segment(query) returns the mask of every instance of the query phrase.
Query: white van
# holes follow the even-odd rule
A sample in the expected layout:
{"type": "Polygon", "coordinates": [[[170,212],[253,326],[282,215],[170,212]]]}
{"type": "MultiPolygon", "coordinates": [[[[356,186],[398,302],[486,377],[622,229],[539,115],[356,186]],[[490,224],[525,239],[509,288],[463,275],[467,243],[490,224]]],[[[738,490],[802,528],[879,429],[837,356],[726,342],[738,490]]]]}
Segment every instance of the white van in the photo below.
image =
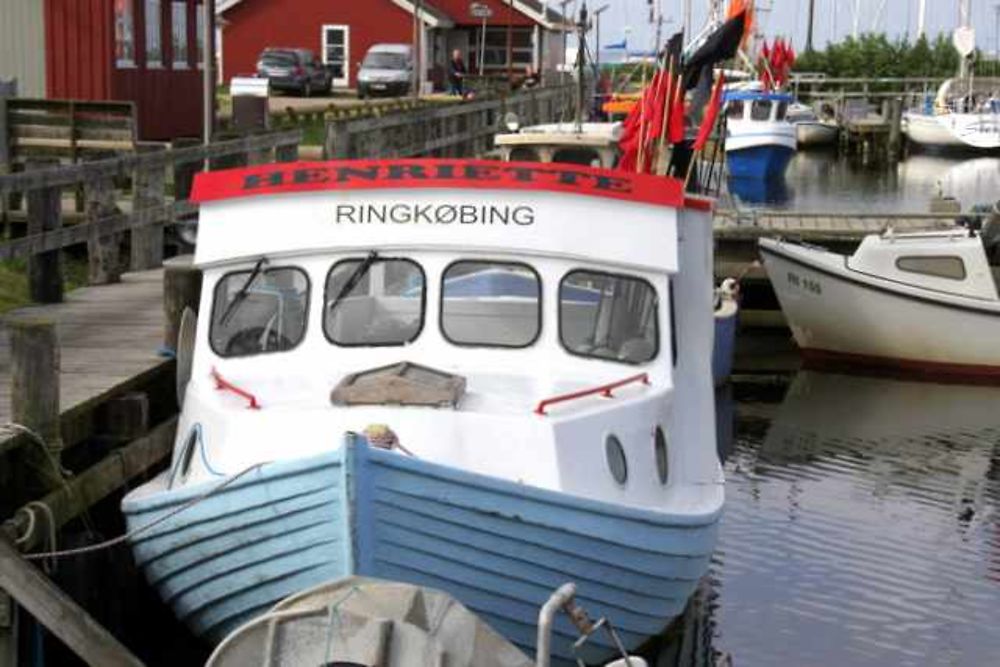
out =
{"type": "Polygon", "coordinates": [[[369,49],[360,66],[357,82],[358,97],[363,99],[370,96],[381,95],[401,96],[409,93],[411,85],[413,63],[411,46],[407,44],[375,44],[369,49]]]}

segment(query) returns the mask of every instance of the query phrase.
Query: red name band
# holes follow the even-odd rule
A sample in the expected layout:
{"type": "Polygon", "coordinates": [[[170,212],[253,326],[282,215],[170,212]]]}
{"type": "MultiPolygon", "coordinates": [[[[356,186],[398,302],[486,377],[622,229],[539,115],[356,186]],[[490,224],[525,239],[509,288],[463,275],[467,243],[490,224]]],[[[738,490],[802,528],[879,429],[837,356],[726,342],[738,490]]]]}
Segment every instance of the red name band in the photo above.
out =
{"type": "Polygon", "coordinates": [[[711,208],[708,200],[684,198],[682,182],[673,178],[554,163],[528,163],[469,160],[373,160],[279,163],[246,168],[196,174],[191,200],[205,202],[250,196],[298,192],[438,188],[463,189],[495,189],[529,191],[546,191],[579,194],[674,207],[711,208]]]}

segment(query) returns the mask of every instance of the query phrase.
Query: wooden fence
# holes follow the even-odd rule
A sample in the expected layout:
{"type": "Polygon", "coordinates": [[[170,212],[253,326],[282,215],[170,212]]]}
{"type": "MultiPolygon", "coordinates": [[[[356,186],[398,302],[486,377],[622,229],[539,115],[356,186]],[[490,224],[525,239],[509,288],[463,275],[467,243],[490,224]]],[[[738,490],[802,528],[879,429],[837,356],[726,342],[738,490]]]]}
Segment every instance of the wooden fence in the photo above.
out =
{"type": "Polygon", "coordinates": [[[202,169],[207,159],[212,169],[275,161],[284,162],[297,160],[301,131],[295,130],[221,141],[210,144],[168,149],[161,146],[140,146],[138,154],[68,166],[36,168],[0,177],[0,198],[6,199],[15,194],[26,199],[26,235],[0,242],[0,259],[27,258],[30,290],[32,301],[47,303],[62,301],[63,289],[61,250],[77,244],[87,244],[90,285],[117,282],[124,269],[141,270],[158,267],[163,261],[164,227],[196,214],[197,206],[186,199],[194,173],[202,169]],[[64,224],[63,193],[84,192],[84,211],[73,224],[64,224]],[[129,250],[127,262],[121,250],[126,244],[129,250]]]}
{"type": "Polygon", "coordinates": [[[327,120],[323,156],[336,159],[355,158],[411,157],[469,157],[481,155],[493,149],[493,138],[497,133],[508,131],[503,125],[505,116],[510,112],[515,113],[521,126],[571,119],[575,108],[574,88],[570,86],[542,88],[515,93],[508,96],[439,107],[418,109],[410,113],[399,113],[381,118],[350,120],[327,120]]]}

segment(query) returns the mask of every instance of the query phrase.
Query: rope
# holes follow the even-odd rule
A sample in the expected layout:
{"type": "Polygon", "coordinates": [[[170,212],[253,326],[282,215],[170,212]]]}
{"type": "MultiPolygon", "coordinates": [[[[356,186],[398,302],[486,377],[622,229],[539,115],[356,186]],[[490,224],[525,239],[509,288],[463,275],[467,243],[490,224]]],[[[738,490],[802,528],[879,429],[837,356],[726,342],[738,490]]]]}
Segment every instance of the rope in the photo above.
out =
{"type": "Polygon", "coordinates": [[[49,552],[28,554],[23,557],[27,560],[54,559],[85,554],[109,548],[127,541],[174,517],[209,498],[252,471],[270,463],[269,461],[251,465],[238,473],[179,506],[160,517],[152,521],[122,535],[96,544],[78,548],[59,551],[55,550],[49,552]]]}
{"type": "Polygon", "coordinates": [[[330,661],[330,653],[332,645],[333,633],[334,628],[338,623],[334,622],[339,620],[339,606],[359,590],[357,585],[353,585],[349,591],[338,600],[328,606],[328,611],[326,645],[324,652],[325,660],[328,664],[330,661]]]}
{"type": "Polygon", "coordinates": [[[56,460],[44,439],[37,432],[30,428],[19,423],[13,422],[6,422],[3,427],[23,434],[28,436],[29,440],[40,447],[57,476],[65,485],[65,479],[72,477],[72,473],[61,466],[56,460]]]}

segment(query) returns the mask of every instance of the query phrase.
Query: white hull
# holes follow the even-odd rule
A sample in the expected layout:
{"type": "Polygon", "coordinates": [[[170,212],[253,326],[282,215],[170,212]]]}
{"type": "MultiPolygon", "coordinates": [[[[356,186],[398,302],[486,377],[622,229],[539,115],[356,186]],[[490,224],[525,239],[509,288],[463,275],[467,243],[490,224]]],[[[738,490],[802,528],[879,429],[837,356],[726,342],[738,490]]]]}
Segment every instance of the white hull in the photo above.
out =
{"type": "Polygon", "coordinates": [[[969,148],[979,150],[1000,150],[1000,116],[993,114],[958,114],[954,113],[930,116],[912,113],[907,113],[904,118],[905,122],[904,126],[908,139],[913,142],[924,146],[942,148],[969,148]]]}
{"type": "Polygon", "coordinates": [[[730,120],[728,124],[725,148],[727,153],[755,148],[775,146],[795,150],[797,145],[796,128],[791,123],[782,121],[738,121],[730,120]]]}
{"type": "Polygon", "coordinates": [[[768,274],[796,341],[807,357],[819,360],[837,360],[916,371],[924,370],[962,375],[1000,376],[1000,304],[976,298],[945,294],[850,270],[843,255],[762,238],[760,247],[768,274]]]}
{"type": "Polygon", "coordinates": [[[835,143],[838,137],[839,132],[839,128],[836,123],[819,121],[802,121],[795,124],[797,142],[799,146],[823,146],[835,143]]]}

